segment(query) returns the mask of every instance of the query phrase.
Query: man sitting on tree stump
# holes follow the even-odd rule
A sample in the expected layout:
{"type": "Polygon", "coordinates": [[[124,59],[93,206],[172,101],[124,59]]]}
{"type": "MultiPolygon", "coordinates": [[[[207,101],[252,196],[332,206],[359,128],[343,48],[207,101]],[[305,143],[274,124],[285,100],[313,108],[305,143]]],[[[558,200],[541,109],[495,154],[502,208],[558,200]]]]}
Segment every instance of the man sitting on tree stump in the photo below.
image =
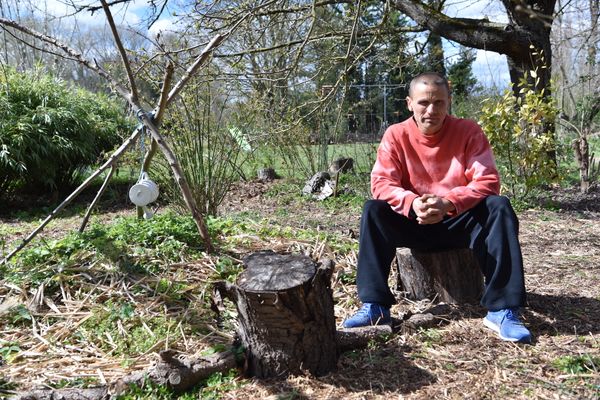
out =
{"type": "Polygon", "coordinates": [[[371,176],[373,199],[366,202],[361,219],[357,278],[358,295],[363,304],[362,308],[342,324],[347,328],[390,323],[390,305],[397,303],[388,285],[389,271],[398,246],[422,250],[442,250],[454,248],[472,248],[485,278],[485,286],[481,304],[489,310],[483,321],[485,326],[494,330],[503,340],[529,343],[532,335],[519,319],[519,309],[525,302],[525,291],[521,249],[518,239],[518,221],[507,197],[499,196],[500,182],[490,144],[479,126],[473,121],[454,117],[448,114],[451,99],[449,83],[444,76],[433,72],[427,72],[414,77],[410,84],[406,107],[413,113],[412,117],[388,128],[378,148],[377,157],[371,176]]]}

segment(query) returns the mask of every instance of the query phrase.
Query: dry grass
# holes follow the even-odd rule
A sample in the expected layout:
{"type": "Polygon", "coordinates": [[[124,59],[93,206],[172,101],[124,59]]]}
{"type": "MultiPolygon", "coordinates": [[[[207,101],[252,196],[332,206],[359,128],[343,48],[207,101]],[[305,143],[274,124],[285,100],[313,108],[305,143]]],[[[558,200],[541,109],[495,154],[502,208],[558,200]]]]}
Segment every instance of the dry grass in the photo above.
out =
{"type": "MultiPolygon", "coordinates": [[[[341,355],[337,371],[323,377],[297,376],[282,380],[259,380],[239,378],[240,386],[223,394],[223,398],[242,399],[600,399],[600,214],[596,211],[529,211],[519,213],[528,296],[524,318],[535,337],[533,345],[520,345],[502,342],[480,323],[485,311],[477,306],[453,307],[442,325],[412,334],[394,334],[384,343],[341,355]]],[[[229,344],[232,337],[231,327],[218,325],[207,308],[209,294],[206,278],[214,275],[217,256],[206,256],[190,262],[165,266],[164,276],[144,277],[117,273],[108,266],[81,269],[69,279],[58,282],[59,289],[53,297],[44,295],[43,287],[19,287],[0,280],[0,315],[13,305],[22,304],[30,308],[33,321],[18,327],[0,327],[1,343],[17,343],[21,350],[10,362],[0,366],[0,377],[22,389],[88,380],[101,383],[110,382],[131,371],[146,369],[156,358],[157,352],[168,347],[194,354],[218,343],[229,344]],[[119,356],[118,344],[128,333],[125,326],[119,336],[103,338],[103,348],[75,334],[108,299],[129,299],[143,320],[161,319],[172,322],[166,335],[155,338],[153,346],[135,357],[119,356]],[[188,285],[183,298],[176,302],[161,294],[158,288],[161,278],[188,285]]],[[[263,195],[268,186],[241,190],[223,206],[229,212],[251,211],[255,215],[271,219],[273,223],[329,230],[352,243],[358,227],[358,216],[346,210],[333,211],[314,204],[284,204],[263,195]],[[291,208],[293,213],[277,218],[278,211],[291,208]]],[[[335,313],[339,323],[356,309],[355,287],[342,278],[354,270],[356,252],[335,252],[325,242],[280,238],[262,239],[257,236],[232,237],[232,252],[239,254],[259,249],[310,252],[314,257],[327,256],[336,260],[333,289],[336,302],[335,313]]],[[[397,315],[427,308],[427,303],[401,301],[392,310],[397,315]]],[[[57,235],[78,225],[77,216],[59,222],[51,231],[57,235]]],[[[152,327],[147,328],[147,337],[156,334],[152,327]]],[[[3,225],[17,221],[1,221],[3,225]]]]}

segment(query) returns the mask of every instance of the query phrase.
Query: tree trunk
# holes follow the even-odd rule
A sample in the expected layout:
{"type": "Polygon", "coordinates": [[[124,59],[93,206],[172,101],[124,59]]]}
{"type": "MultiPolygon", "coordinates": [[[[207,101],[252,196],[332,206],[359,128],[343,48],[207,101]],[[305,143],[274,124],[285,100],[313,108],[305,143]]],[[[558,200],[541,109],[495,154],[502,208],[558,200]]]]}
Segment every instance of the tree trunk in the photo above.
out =
{"type": "Polygon", "coordinates": [[[406,297],[415,300],[428,299],[457,304],[466,303],[474,304],[478,302],[483,292],[483,277],[478,263],[470,249],[457,249],[434,252],[425,252],[412,249],[402,248],[397,250],[398,285],[398,289],[405,292],[406,297]]]}
{"type": "Polygon", "coordinates": [[[234,301],[238,312],[238,334],[247,352],[248,375],[259,377],[279,377],[308,372],[319,377],[336,369],[338,355],[332,293],[330,283],[334,263],[328,260],[319,265],[306,256],[287,254],[279,254],[269,251],[253,253],[244,260],[246,269],[238,278],[237,285],[219,281],[215,286],[217,292],[234,301]]]}

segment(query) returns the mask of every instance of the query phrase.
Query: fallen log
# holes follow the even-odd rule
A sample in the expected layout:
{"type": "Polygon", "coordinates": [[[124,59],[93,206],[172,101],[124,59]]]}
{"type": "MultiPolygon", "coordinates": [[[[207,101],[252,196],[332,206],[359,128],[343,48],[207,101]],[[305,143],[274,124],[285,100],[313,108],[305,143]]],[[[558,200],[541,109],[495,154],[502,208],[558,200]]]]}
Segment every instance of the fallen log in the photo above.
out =
{"type": "Polygon", "coordinates": [[[356,328],[340,329],[336,331],[336,339],[338,350],[341,353],[351,350],[355,350],[365,348],[368,346],[370,342],[377,341],[382,341],[388,338],[393,332],[391,325],[377,325],[373,326],[369,326],[356,328]]]}
{"type": "Polygon", "coordinates": [[[148,379],[156,384],[168,386],[171,390],[177,393],[183,392],[191,388],[199,383],[204,379],[217,372],[226,372],[233,368],[236,368],[236,359],[233,351],[224,351],[207,357],[191,358],[172,350],[167,350],[160,353],[160,361],[147,372],[141,372],[130,375],[120,379],[114,384],[114,390],[119,393],[123,392],[130,385],[140,386],[148,379]]]}
{"type": "Polygon", "coordinates": [[[86,388],[40,389],[15,394],[10,400],[104,400],[126,392],[132,386],[142,387],[145,382],[166,386],[176,393],[185,392],[213,374],[217,372],[225,373],[237,366],[234,351],[225,351],[206,357],[189,358],[185,355],[172,350],[166,350],[159,354],[160,360],[147,371],[134,373],[126,376],[108,385],[86,388]]]}

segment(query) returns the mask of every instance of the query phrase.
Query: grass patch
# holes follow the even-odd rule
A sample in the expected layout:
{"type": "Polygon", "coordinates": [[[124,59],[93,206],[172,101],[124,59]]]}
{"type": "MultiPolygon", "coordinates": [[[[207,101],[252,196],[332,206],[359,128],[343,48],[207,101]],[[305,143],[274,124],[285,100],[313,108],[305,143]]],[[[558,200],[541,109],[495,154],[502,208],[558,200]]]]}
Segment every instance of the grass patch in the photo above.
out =
{"type": "Polygon", "coordinates": [[[168,212],[157,216],[149,220],[140,220],[133,216],[120,218],[110,225],[94,224],[84,233],[72,233],[60,239],[47,241],[42,239],[18,253],[4,269],[5,279],[16,284],[24,283],[37,284],[55,279],[60,275],[64,279],[84,268],[100,264],[116,270],[146,274],[155,274],[161,272],[162,265],[199,255],[204,248],[192,218],[168,212]]]}
{"type": "Polygon", "coordinates": [[[596,373],[600,370],[600,357],[587,354],[573,356],[570,355],[557,358],[552,361],[552,365],[557,369],[564,373],[573,374],[596,373]]]}
{"type": "Polygon", "coordinates": [[[183,393],[176,393],[164,386],[155,384],[148,380],[140,387],[133,385],[124,393],[115,398],[119,400],[139,400],[143,399],[164,400],[176,399],[183,400],[192,400],[196,399],[211,400],[221,399],[227,392],[243,386],[243,381],[237,378],[239,372],[233,369],[224,374],[220,372],[218,372],[211,375],[190,391],[183,393]]]}
{"type": "Polygon", "coordinates": [[[67,379],[63,379],[56,382],[50,382],[49,386],[56,389],[67,388],[87,388],[91,387],[98,386],[100,383],[99,379],[94,377],[79,377],[81,378],[67,379]]]}
{"type": "Polygon", "coordinates": [[[19,343],[13,342],[4,342],[0,344],[0,358],[10,364],[12,360],[21,350],[19,343]]]}
{"type": "MultiPolygon", "coordinates": [[[[283,151],[279,148],[275,148],[270,146],[261,146],[253,153],[251,159],[245,163],[242,167],[245,176],[252,177],[256,176],[256,172],[259,168],[270,167],[274,168],[277,173],[284,177],[303,180],[310,177],[305,175],[305,171],[311,170],[317,155],[323,153],[323,148],[319,144],[307,145],[297,145],[291,146],[283,151]],[[295,160],[293,166],[285,162],[281,156],[282,153],[293,154],[295,160]],[[276,157],[272,156],[275,154],[279,155],[276,157]]],[[[327,157],[329,163],[339,158],[352,158],[354,161],[354,170],[358,172],[370,172],[375,160],[376,152],[379,142],[369,143],[360,142],[357,143],[327,144],[325,150],[327,157]]],[[[323,170],[327,169],[326,165],[323,170]]]]}
{"type": "Polygon", "coordinates": [[[443,334],[441,330],[434,328],[430,328],[426,329],[419,329],[418,333],[422,343],[426,347],[430,347],[443,341],[443,334]]]}
{"type": "Polygon", "coordinates": [[[92,316],[78,329],[77,334],[83,341],[93,344],[104,351],[115,356],[126,357],[134,357],[142,354],[149,350],[161,340],[168,336],[170,340],[176,341],[181,334],[175,328],[178,321],[172,318],[167,319],[165,316],[145,315],[143,310],[138,310],[135,304],[119,300],[109,300],[102,305],[92,310],[92,316]]]}

